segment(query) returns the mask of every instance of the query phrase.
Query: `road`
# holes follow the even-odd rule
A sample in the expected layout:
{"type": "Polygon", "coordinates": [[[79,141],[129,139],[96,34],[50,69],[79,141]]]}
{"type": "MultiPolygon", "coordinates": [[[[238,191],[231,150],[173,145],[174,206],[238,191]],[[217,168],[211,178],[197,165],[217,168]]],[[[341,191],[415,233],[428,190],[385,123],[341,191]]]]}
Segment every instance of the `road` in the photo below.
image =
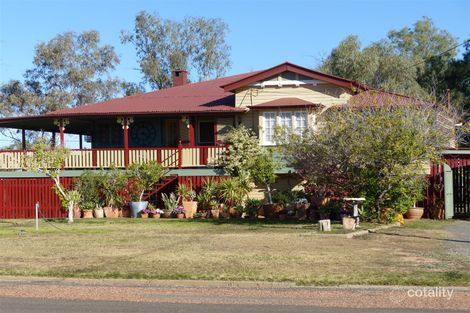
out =
{"type": "Polygon", "coordinates": [[[365,312],[470,312],[470,288],[452,288],[435,290],[431,298],[431,288],[426,289],[414,287],[383,287],[361,286],[335,287],[299,287],[286,283],[220,282],[186,281],[97,280],[2,277],[0,281],[0,312],[17,313],[61,312],[74,313],[96,312],[131,313],[187,312],[202,313],[244,312],[263,313],[293,312],[297,313],[310,312],[330,313],[365,312]],[[425,293],[427,289],[427,296],[416,297],[416,294],[425,293]]]}

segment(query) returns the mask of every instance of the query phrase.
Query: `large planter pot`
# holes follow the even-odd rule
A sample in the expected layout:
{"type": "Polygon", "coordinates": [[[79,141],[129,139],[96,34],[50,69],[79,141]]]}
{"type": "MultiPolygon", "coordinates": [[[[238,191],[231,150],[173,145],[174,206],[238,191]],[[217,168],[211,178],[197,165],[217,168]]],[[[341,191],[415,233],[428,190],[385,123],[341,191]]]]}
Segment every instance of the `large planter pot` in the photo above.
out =
{"type": "Polygon", "coordinates": [[[91,210],[82,210],[83,218],[86,219],[92,219],[93,217],[93,211],[91,210]]]}
{"type": "Polygon", "coordinates": [[[119,216],[119,209],[111,207],[104,207],[103,209],[105,217],[108,218],[118,218],[119,216]]]}
{"type": "Polygon", "coordinates": [[[356,227],[356,222],[355,218],[347,217],[343,217],[342,221],[343,229],[348,230],[354,230],[356,227]]]}
{"type": "Polygon", "coordinates": [[[409,219],[421,219],[422,215],[423,217],[424,209],[421,207],[412,207],[414,208],[409,208],[407,212],[406,213],[406,217],[409,219]]]}
{"type": "Polygon", "coordinates": [[[124,208],[121,211],[121,216],[127,218],[129,218],[131,215],[130,209],[124,208]]]}
{"type": "Polygon", "coordinates": [[[229,207],[227,211],[227,213],[228,213],[230,217],[235,218],[239,217],[239,213],[237,211],[235,207],[229,207]]]}
{"type": "Polygon", "coordinates": [[[104,212],[102,208],[96,208],[93,210],[93,214],[95,218],[103,218],[104,216],[104,212]]]}
{"type": "Polygon", "coordinates": [[[280,213],[284,210],[284,206],[282,204],[278,203],[275,203],[271,204],[267,204],[263,205],[263,214],[265,218],[273,218],[279,216],[280,213]]]}
{"type": "Polygon", "coordinates": [[[163,218],[171,218],[171,211],[164,211],[163,216],[163,218]]]}
{"type": "Polygon", "coordinates": [[[182,203],[183,207],[185,210],[186,218],[193,218],[193,215],[197,212],[197,208],[198,202],[196,201],[183,201],[182,203]]]}
{"type": "Polygon", "coordinates": [[[213,209],[211,210],[210,210],[212,218],[215,219],[219,219],[220,212],[219,209],[213,209]]]}
{"type": "Polygon", "coordinates": [[[148,202],[149,201],[140,201],[136,202],[130,202],[131,216],[132,218],[136,218],[137,217],[139,212],[147,208],[148,202]]]}
{"type": "Polygon", "coordinates": [[[73,210],[73,217],[74,219],[78,219],[81,218],[81,209],[78,207],[74,207],[73,210]]]}

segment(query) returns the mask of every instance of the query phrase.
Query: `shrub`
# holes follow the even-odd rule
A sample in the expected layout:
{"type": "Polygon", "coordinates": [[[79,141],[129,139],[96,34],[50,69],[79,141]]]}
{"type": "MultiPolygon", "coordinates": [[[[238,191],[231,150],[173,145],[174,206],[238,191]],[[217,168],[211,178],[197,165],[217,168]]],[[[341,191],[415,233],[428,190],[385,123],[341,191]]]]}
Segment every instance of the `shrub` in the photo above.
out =
{"type": "Polygon", "coordinates": [[[446,111],[444,106],[431,104],[406,97],[371,92],[356,98],[349,105],[329,110],[319,116],[317,130],[310,129],[301,137],[295,134],[290,134],[282,147],[285,156],[307,182],[307,186],[314,194],[316,198],[355,196],[364,196],[366,200],[363,212],[365,218],[382,222],[387,222],[394,219],[395,215],[404,212],[423,196],[426,179],[425,167],[430,160],[440,161],[440,152],[453,143],[455,119],[452,114],[446,111]]]}

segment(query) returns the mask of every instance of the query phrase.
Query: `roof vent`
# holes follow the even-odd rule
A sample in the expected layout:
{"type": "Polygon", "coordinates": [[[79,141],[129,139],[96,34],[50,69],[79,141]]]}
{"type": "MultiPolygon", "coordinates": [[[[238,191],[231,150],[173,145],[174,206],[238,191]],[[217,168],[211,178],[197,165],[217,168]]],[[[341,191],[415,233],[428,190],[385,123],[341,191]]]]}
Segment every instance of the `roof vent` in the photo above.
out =
{"type": "Polygon", "coordinates": [[[175,70],[173,71],[172,72],[172,77],[173,87],[180,86],[187,84],[187,80],[188,72],[185,70],[175,70]]]}

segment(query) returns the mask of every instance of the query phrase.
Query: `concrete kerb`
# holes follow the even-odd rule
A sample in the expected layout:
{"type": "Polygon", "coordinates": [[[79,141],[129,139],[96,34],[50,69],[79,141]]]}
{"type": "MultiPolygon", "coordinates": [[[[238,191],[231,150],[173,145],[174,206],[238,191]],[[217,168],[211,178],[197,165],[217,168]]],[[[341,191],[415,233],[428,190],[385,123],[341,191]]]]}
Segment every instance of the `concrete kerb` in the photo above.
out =
{"type": "Polygon", "coordinates": [[[366,235],[370,233],[375,233],[379,230],[388,229],[388,228],[397,227],[401,226],[401,224],[397,222],[397,223],[388,224],[388,225],[379,226],[375,228],[371,229],[357,231],[355,232],[349,233],[345,235],[347,239],[351,239],[355,237],[366,235]]]}

